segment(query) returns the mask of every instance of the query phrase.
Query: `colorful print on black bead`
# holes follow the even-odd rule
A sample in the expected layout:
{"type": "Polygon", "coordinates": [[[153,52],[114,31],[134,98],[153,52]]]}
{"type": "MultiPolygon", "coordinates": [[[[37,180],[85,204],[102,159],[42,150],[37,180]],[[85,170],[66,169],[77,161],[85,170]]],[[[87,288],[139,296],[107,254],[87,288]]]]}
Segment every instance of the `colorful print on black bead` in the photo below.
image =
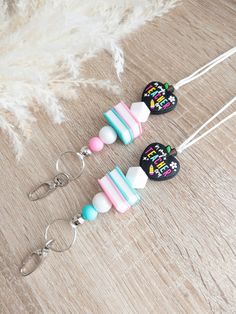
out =
{"type": "Polygon", "coordinates": [[[172,149],[168,144],[168,146],[158,143],[152,143],[145,149],[140,159],[140,165],[147,175],[151,180],[161,181],[170,179],[176,176],[179,171],[180,167],[179,161],[174,157],[177,154],[175,149],[172,149]]]}
{"type": "Polygon", "coordinates": [[[167,84],[169,83],[163,83],[155,81],[153,81],[148,84],[145,88],[142,95],[142,101],[146,103],[151,112],[151,114],[161,114],[166,113],[171,111],[176,107],[177,103],[177,97],[173,94],[174,90],[174,86],[167,84]]]}

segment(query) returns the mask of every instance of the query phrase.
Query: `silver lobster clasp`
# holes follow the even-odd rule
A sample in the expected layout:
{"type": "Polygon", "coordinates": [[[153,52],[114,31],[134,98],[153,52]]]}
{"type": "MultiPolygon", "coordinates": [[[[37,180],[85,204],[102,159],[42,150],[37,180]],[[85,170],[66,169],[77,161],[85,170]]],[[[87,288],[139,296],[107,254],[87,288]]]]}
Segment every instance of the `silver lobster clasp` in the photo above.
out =
{"type": "Polygon", "coordinates": [[[51,245],[55,241],[51,239],[45,243],[44,247],[35,251],[30,254],[24,259],[20,268],[20,272],[22,276],[27,276],[34,272],[42,263],[49,253],[51,249],[51,245]]]}
{"type": "Polygon", "coordinates": [[[69,176],[65,173],[58,173],[53,179],[53,180],[43,183],[38,186],[29,193],[28,196],[31,201],[35,201],[45,197],[52,192],[58,187],[62,187],[66,186],[69,182],[69,176]]]}
{"type": "Polygon", "coordinates": [[[45,197],[52,192],[58,187],[63,187],[67,185],[71,181],[78,179],[82,174],[84,170],[85,165],[84,158],[90,156],[91,152],[88,147],[83,147],[80,152],[70,151],[63,152],[59,157],[56,163],[56,169],[58,173],[52,180],[46,182],[41,184],[32,190],[28,195],[28,196],[31,201],[35,201],[45,197]],[[74,167],[70,167],[75,163],[76,165],[76,170],[73,170],[74,167]]]}

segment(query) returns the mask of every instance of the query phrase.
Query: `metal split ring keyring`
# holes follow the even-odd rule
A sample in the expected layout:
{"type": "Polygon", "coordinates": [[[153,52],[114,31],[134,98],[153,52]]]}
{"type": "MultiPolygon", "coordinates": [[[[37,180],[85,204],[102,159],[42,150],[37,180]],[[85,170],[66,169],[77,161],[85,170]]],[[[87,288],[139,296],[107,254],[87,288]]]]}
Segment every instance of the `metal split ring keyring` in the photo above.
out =
{"type": "MultiPolygon", "coordinates": [[[[77,233],[76,228],[72,223],[67,220],[63,219],[56,219],[52,221],[46,228],[44,236],[46,242],[47,242],[52,239],[53,239],[53,241],[50,247],[50,250],[54,251],[59,253],[64,252],[70,249],[75,242],[77,233]],[[58,241],[53,237],[53,238],[49,236],[50,230],[54,226],[60,222],[67,223],[69,228],[70,228],[70,239],[68,240],[68,244],[65,245],[67,246],[60,248],[61,249],[55,247],[55,245],[58,241]]],[[[63,232],[63,236],[65,233],[66,232],[63,232]]]]}
{"type": "MultiPolygon", "coordinates": [[[[48,255],[50,251],[53,251],[59,253],[64,252],[70,249],[75,242],[77,234],[76,225],[73,225],[73,223],[67,220],[63,219],[57,219],[53,221],[46,227],[45,234],[44,233],[45,242],[44,246],[30,253],[23,261],[20,268],[20,272],[22,276],[27,276],[29,275],[37,269],[43,262],[48,255]],[[49,237],[49,235],[51,228],[61,222],[66,223],[68,227],[69,225],[70,230],[70,234],[68,243],[65,247],[57,248],[55,246],[56,243],[59,242],[55,237],[49,237]]],[[[64,237],[65,232],[62,228],[62,233],[64,237]]]]}
{"type": "Polygon", "coordinates": [[[56,170],[60,173],[65,173],[70,179],[71,180],[75,180],[79,178],[82,174],[85,167],[84,156],[80,152],[70,151],[66,151],[62,153],[61,153],[59,157],[56,162],[56,170]],[[62,171],[61,166],[60,168],[60,163],[62,163],[62,160],[65,155],[71,155],[77,157],[80,162],[80,172],[79,170],[78,174],[74,175],[73,174],[62,171]]]}
{"type": "Polygon", "coordinates": [[[31,191],[28,195],[28,196],[31,201],[35,201],[45,197],[52,192],[58,187],[62,187],[66,186],[69,182],[77,179],[81,176],[85,167],[84,157],[89,156],[90,152],[87,148],[88,147],[83,147],[80,152],[70,151],[66,151],[62,153],[59,157],[56,162],[56,169],[58,173],[57,174],[53,179],[43,183],[39,185],[31,191]],[[63,157],[67,156],[70,155],[77,157],[76,158],[79,162],[79,169],[78,173],[74,174],[69,171],[63,171],[62,169],[63,157]]]}

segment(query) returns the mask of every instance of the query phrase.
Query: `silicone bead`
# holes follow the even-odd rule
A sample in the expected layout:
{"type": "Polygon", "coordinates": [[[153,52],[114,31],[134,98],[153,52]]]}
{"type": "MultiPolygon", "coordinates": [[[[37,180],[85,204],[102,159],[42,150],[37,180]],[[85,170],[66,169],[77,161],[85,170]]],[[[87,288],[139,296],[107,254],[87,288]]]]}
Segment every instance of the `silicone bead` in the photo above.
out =
{"type": "Polygon", "coordinates": [[[115,209],[119,212],[123,213],[128,210],[131,206],[135,205],[136,203],[140,201],[140,197],[135,189],[133,189],[131,185],[127,179],[124,175],[119,167],[116,167],[116,168],[106,174],[102,179],[98,180],[99,184],[106,195],[113,205],[115,209]]]}
{"type": "Polygon", "coordinates": [[[141,200],[136,190],[132,188],[131,184],[129,182],[122,172],[120,168],[116,166],[117,167],[113,170],[108,173],[110,174],[108,174],[111,179],[125,199],[132,207],[134,205],[141,200]]]}
{"type": "Polygon", "coordinates": [[[140,122],[125,103],[121,101],[121,102],[103,114],[108,123],[116,132],[121,141],[126,145],[132,143],[135,138],[139,137],[142,133],[142,126],[140,122]]]}
{"type": "Polygon", "coordinates": [[[142,128],[141,124],[133,114],[129,108],[125,103],[121,101],[119,104],[117,104],[114,108],[120,117],[124,120],[131,131],[132,133],[134,138],[135,138],[139,137],[142,133],[142,128]]]}
{"type": "Polygon", "coordinates": [[[103,143],[108,145],[113,143],[115,142],[117,138],[117,134],[114,129],[110,126],[105,126],[100,130],[99,135],[99,137],[103,143]]]}
{"type": "Polygon", "coordinates": [[[104,144],[99,137],[94,137],[90,139],[88,145],[89,149],[93,152],[98,152],[102,150],[104,146],[104,144]]]}
{"type": "Polygon", "coordinates": [[[93,198],[92,203],[97,212],[101,213],[105,213],[109,211],[111,209],[112,205],[112,204],[105,194],[104,192],[98,192],[93,198]]]}
{"type": "Polygon", "coordinates": [[[92,221],[96,219],[98,214],[98,213],[94,207],[94,206],[90,204],[86,204],[88,205],[83,206],[82,211],[82,218],[85,220],[92,221]]]}
{"type": "Polygon", "coordinates": [[[145,122],[147,121],[150,114],[150,111],[146,104],[143,102],[135,102],[134,104],[133,102],[130,109],[131,111],[139,122],[145,122]]]}
{"type": "Polygon", "coordinates": [[[130,183],[133,188],[137,189],[141,189],[145,188],[148,178],[148,177],[144,171],[141,167],[130,167],[128,170],[126,177],[127,179],[130,183]]]}
{"type": "Polygon", "coordinates": [[[120,116],[116,111],[115,108],[113,108],[104,113],[104,116],[108,123],[116,132],[121,141],[125,144],[130,144],[133,140],[133,136],[132,132],[126,122],[120,116]]]}
{"type": "Polygon", "coordinates": [[[110,175],[105,175],[102,179],[98,180],[98,182],[102,189],[113,205],[115,209],[119,212],[123,213],[128,210],[131,206],[130,205],[126,200],[119,190],[113,182],[109,176],[110,175]]]}

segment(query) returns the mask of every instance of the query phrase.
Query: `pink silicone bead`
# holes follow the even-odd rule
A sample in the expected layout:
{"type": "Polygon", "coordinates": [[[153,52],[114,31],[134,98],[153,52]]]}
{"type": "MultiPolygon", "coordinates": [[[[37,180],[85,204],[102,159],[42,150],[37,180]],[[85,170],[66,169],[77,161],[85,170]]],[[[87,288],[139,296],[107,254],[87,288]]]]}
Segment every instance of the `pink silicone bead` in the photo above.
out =
{"type": "Polygon", "coordinates": [[[99,137],[94,137],[90,139],[88,145],[89,149],[93,152],[98,152],[102,150],[104,146],[104,144],[99,137]]]}

